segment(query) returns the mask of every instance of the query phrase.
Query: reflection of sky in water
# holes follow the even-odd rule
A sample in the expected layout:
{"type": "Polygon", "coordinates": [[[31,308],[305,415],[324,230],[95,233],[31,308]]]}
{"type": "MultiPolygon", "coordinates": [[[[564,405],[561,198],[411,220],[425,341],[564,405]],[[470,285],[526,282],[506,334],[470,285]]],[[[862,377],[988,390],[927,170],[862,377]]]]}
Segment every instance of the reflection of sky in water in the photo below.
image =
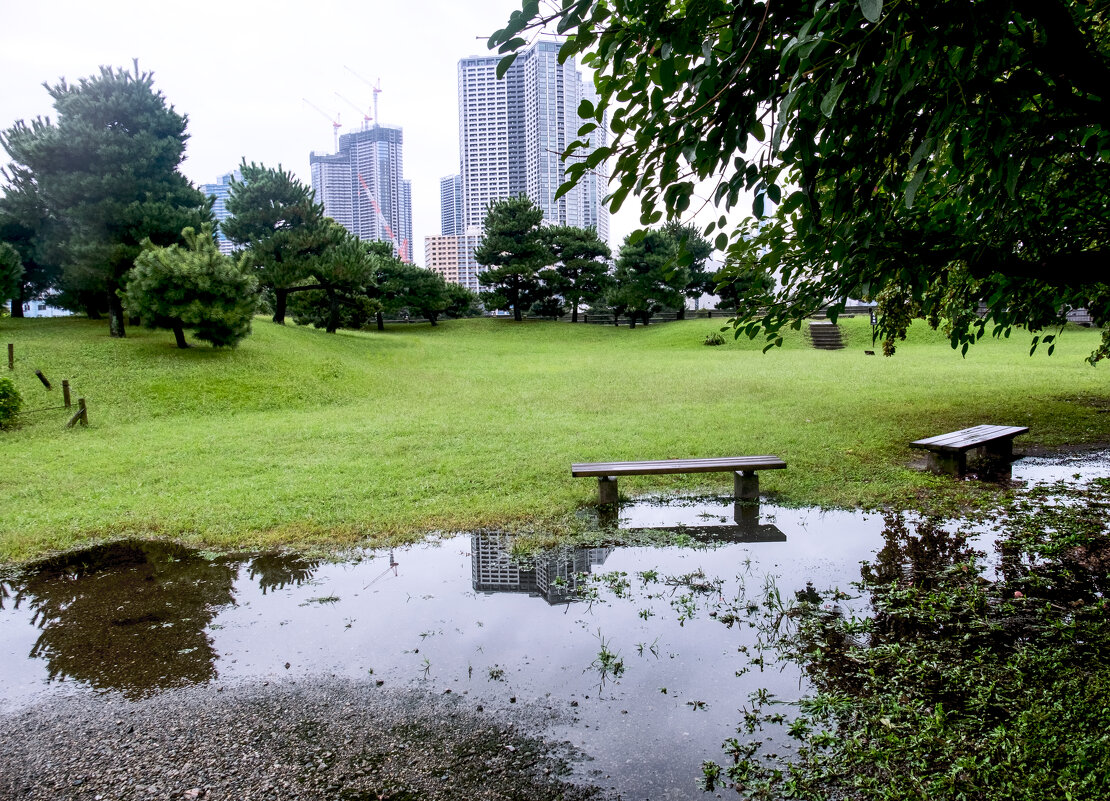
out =
{"type": "MultiPolygon", "coordinates": [[[[494,535],[467,535],[389,552],[368,553],[361,561],[328,565],[275,556],[211,562],[177,553],[176,562],[123,566],[99,574],[55,576],[60,589],[38,577],[16,579],[0,602],[0,710],[31,703],[37,694],[75,689],[75,682],[50,682],[52,673],[98,689],[115,688],[134,694],[190,682],[343,677],[463,693],[492,711],[534,701],[553,710],[547,735],[580,746],[596,759],[582,765],[582,777],[618,788],[626,797],[690,798],[702,760],[723,758],[720,744],[733,735],[749,693],[762,687],[790,700],[802,691],[797,670],[771,666],[736,677],[749,663],[739,646],[753,646],[758,633],[742,623],[728,628],[708,612],[739,597],[760,598],[769,575],[785,600],[807,585],[844,588],[859,577],[858,562],[882,547],[882,517],[852,512],[762,506],[757,529],[782,533],[784,541],[745,541],[709,548],[632,548],[563,550],[521,567],[499,550],[506,540],[494,535]],[[625,574],[627,589],[596,580],[597,600],[564,602],[580,571],[601,575],[625,574]],[[603,645],[623,661],[624,673],[603,683],[594,664],[603,645]],[[718,588],[702,593],[666,579],[700,572],[718,588]],[[160,659],[158,668],[125,669],[140,653],[160,659]],[[100,631],[113,633],[106,647],[87,648],[100,631]],[[643,582],[637,574],[656,570],[658,582],[643,582]],[[171,648],[174,630],[181,632],[181,649],[171,648]]],[[[639,528],[720,527],[723,534],[736,530],[731,501],[663,504],[649,499],[621,509],[622,526],[639,528]]],[[[1029,458],[1014,464],[1015,481],[1110,475],[1110,462],[1104,454],[1062,465],[1029,458]]]]}

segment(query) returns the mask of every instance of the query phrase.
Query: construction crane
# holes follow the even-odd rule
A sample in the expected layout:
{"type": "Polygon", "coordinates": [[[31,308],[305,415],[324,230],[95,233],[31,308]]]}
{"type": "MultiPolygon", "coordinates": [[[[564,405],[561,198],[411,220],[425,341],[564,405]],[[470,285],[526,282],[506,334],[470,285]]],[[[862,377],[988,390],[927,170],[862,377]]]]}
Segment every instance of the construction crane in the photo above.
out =
{"type": "Polygon", "coordinates": [[[329,120],[333,128],[333,151],[338,153],[338,132],[341,125],[338,111],[334,119],[329,114],[306,98],[302,98],[303,102],[307,104],[312,108],[329,120]]]}
{"type": "Polygon", "coordinates": [[[367,130],[372,119],[368,111],[363,110],[353,102],[338,92],[335,92],[335,95],[352,107],[363,116],[363,125],[362,130],[367,130]]]}
{"type": "Polygon", "coordinates": [[[382,90],[380,86],[380,77],[376,84],[371,82],[367,79],[349,67],[345,65],[345,69],[368,86],[370,87],[373,93],[373,119],[376,126],[380,124],[380,118],[378,112],[378,95],[382,90]]]}
{"type": "Polygon", "coordinates": [[[383,213],[375,195],[363,177],[361,173],[358,173],[358,179],[382,226],[390,242],[394,245],[401,261],[407,263],[411,261],[409,250],[409,243],[407,239],[398,241],[383,213]]]}

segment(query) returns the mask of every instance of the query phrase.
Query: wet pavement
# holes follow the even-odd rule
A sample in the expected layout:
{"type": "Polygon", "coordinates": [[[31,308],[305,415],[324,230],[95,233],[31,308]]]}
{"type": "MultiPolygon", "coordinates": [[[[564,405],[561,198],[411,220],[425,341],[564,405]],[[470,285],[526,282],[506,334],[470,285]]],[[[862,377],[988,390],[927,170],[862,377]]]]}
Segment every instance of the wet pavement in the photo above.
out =
{"type": "MultiPolygon", "coordinates": [[[[620,509],[620,528],[665,530],[673,547],[561,548],[522,564],[509,556],[510,538],[483,531],[391,551],[362,553],[336,563],[275,554],[217,558],[165,543],[127,542],[74,554],[40,564],[0,582],[0,714],[20,715],[41,706],[108,692],[125,704],[192,687],[233,688],[338,682],[347,687],[408,687],[457,698],[470,710],[509,715],[524,706],[541,711],[535,735],[576,748],[589,758],[573,767],[575,780],[613,790],[626,799],[694,797],[702,760],[722,758],[721,744],[734,735],[749,694],[763,688],[788,701],[806,691],[797,667],[760,663],[760,629],[749,626],[738,611],[813,587],[845,589],[859,577],[859,563],[883,546],[881,515],[764,506],[737,510],[728,499],[647,499],[620,509]]],[[[1110,475],[1107,453],[1074,460],[1026,459],[1014,465],[1015,482],[1110,475]]]]}

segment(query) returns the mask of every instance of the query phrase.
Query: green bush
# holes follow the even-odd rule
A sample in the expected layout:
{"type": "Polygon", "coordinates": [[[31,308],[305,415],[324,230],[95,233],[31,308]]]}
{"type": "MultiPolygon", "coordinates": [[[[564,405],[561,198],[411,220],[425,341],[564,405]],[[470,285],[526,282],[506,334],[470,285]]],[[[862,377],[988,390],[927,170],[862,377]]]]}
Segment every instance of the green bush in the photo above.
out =
{"type": "Polygon", "coordinates": [[[11,379],[4,377],[0,377],[0,429],[10,428],[14,424],[23,404],[22,398],[11,379]]]}

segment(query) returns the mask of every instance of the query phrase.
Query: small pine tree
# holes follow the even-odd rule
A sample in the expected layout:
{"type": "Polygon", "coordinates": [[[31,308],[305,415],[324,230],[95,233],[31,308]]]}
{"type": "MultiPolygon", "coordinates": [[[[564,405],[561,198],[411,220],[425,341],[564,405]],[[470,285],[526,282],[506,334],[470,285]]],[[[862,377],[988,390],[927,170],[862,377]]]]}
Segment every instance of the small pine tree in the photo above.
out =
{"type": "Polygon", "coordinates": [[[11,379],[4,377],[0,377],[0,429],[10,428],[14,424],[22,407],[23,399],[11,379]]]}
{"type": "Polygon", "coordinates": [[[250,333],[251,321],[257,307],[256,280],[247,272],[247,259],[241,258],[239,264],[219,252],[210,225],[205,224],[199,233],[190,227],[181,232],[187,246],[158,247],[146,242],[127,283],[124,300],[127,311],[141,318],[145,327],[173,330],[178,347],[187,348],[183,329],[191,329],[196,337],[217,347],[226,346],[233,347],[250,333]]]}

